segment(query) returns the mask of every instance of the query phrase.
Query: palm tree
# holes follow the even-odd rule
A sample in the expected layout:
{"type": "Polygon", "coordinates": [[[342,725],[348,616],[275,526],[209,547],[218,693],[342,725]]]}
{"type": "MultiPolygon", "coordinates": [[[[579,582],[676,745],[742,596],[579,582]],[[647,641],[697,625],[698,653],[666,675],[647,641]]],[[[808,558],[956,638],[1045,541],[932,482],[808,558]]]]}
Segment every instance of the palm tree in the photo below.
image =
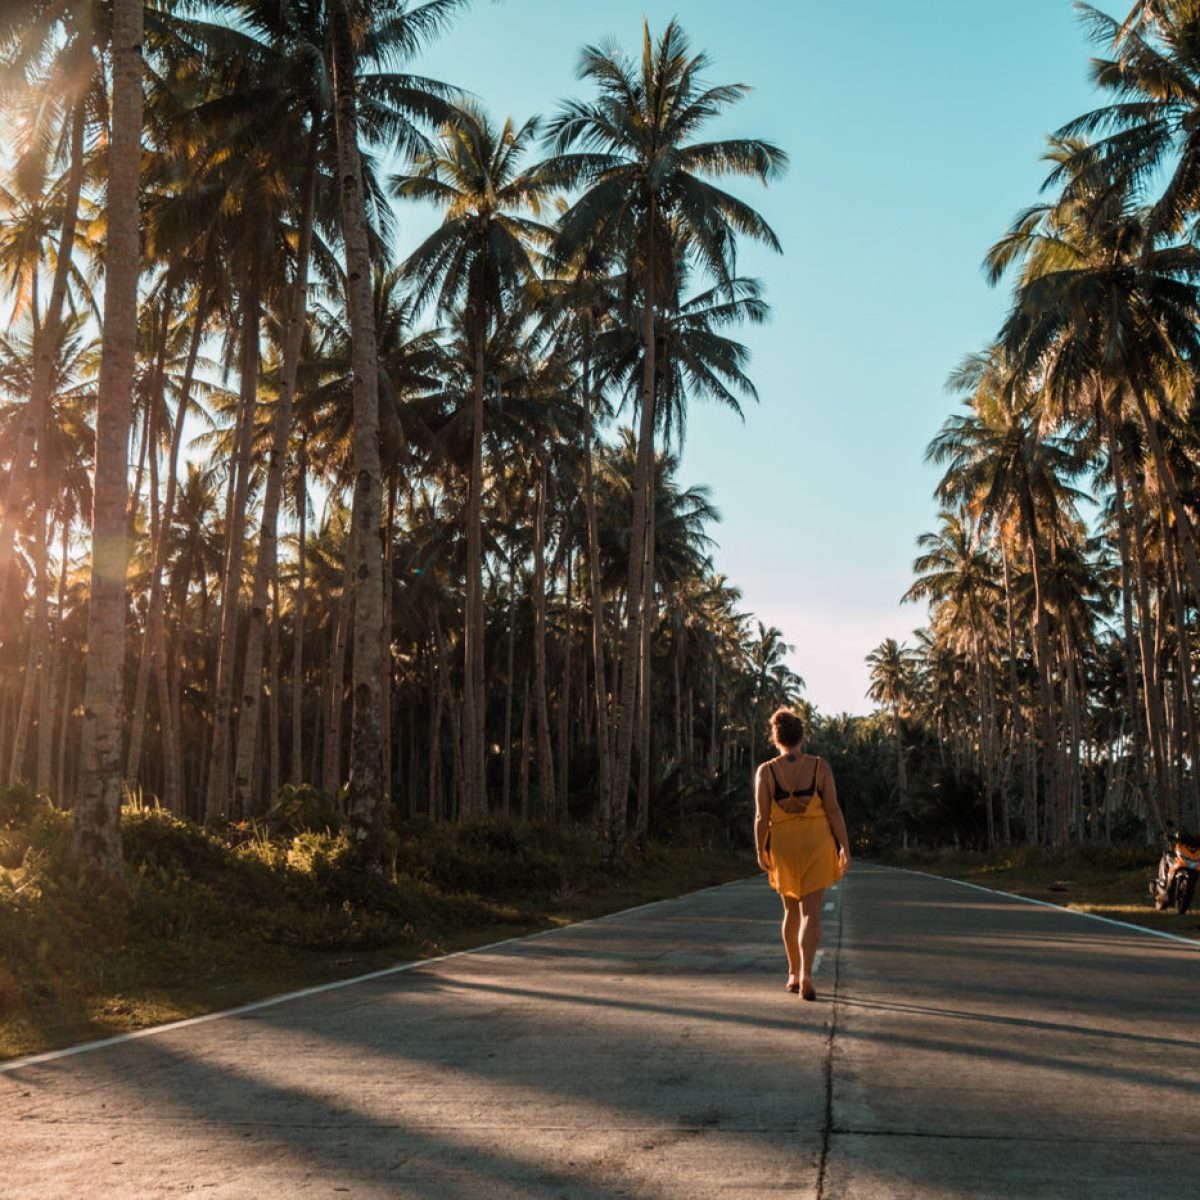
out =
{"type": "Polygon", "coordinates": [[[1178,235],[1200,209],[1200,44],[1200,13],[1194,4],[1152,0],[1138,4],[1123,24],[1088,4],[1076,4],[1093,40],[1110,52],[1092,60],[1092,77],[1098,88],[1114,95],[1115,101],[1067,122],[1054,137],[1071,145],[1070,152],[1060,160],[1049,182],[1064,182],[1069,198],[1104,196],[1155,187],[1161,190],[1146,214],[1147,235],[1151,243],[1166,234],[1178,235]],[[1094,144],[1075,140],[1099,134],[1103,135],[1094,144]]]}
{"type": "Polygon", "coordinates": [[[433,299],[439,312],[452,313],[462,308],[472,356],[472,438],[466,515],[467,555],[464,642],[465,668],[463,726],[467,802],[464,817],[486,813],[483,563],[482,536],[483,449],[487,343],[507,306],[520,303],[522,291],[536,281],[532,244],[544,239],[545,227],[522,213],[531,209],[535,218],[547,185],[520,164],[538,132],[536,120],[518,127],[510,120],[498,129],[478,106],[463,105],[443,127],[437,146],[414,160],[412,173],[396,177],[394,184],[398,196],[444,205],[446,221],[411,254],[404,269],[417,280],[418,306],[433,299]]]}
{"type": "Polygon", "coordinates": [[[915,660],[912,651],[904,644],[889,637],[865,658],[871,669],[868,696],[872,701],[888,708],[891,717],[897,764],[897,787],[901,805],[907,800],[908,792],[901,718],[912,698],[915,660]]]}
{"type": "Polygon", "coordinates": [[[107,201],[107,241],[102,356],[97,404],[95,473],[90,596],[79,793],[76,805],[74,851],[89,872],[109,886],[122,886],[123,870],[119,821],[122,766],[127,476],[126,444],[130,418],[129,403],[137,335],[137,288],[140,260],[138,209],[142,115],[142,0],[113,0],[111,136],[107,201]]]}
{"type": "Polygon", "coordinates": [[[654,451],[657,322],[662,305],[670,305],[679,291],[674,269],[684,255],[725,286],[729,285],[737,233],[780,249],[774,232],[753,208],[711,182],[711,177],[748,176],[765,183],[780,176],[788,161],[783,151],[763,139],[692,140],[705,125],[746,94],[745,85],[706,86],[701,79],[710,62],[705,54],[692,54],[684,30],[672,20],[656,43],[644,22],[641,60],[632,61],[615,47],[588,46],[583,52],[578,74],[598,87],[598,100],[566,102],[547,129],[556,155],[543,166],[543,177],[560,186],[581,188],[583,193],[560,219],[556,239],[557,254],[568,262],[584,249],[623,266],[626,310],[640,325],[644,351],[628,577],[628,603],[617,719],[617,747],[611,810],[620,811],[628,790],[633,743],[636,672],[647,614],[644,601],[651,473],[654,451]]]}
{"type": "MultiPolygon", "coordinates": [[[[995,577],[995,565],[980,542],[979,532],[964,513],[942,510],[937,532],[921,534],[917,542],[923,553],[912,564],[917,578],[902,599],[909,602],[928,599],[958,627],[965,626],[976,674],[976,694],[979,728],[977,744],[987,798],[989,843],[994,840],[992,801],[995,788],[995,735],[990,664],[994,632],[992,614],[1000,587],[995,577]]],[[[1002,822],[1007,840],[1008,815],[1005,797],[1002,822]]]]}
{"type": "Polygon", "coordinates": [[[992,523],[1016,518],[1023,532],[1034,588],[1034,635],[1040,683],[1044,765],[1050,812],[1065,820],[1065,807],[1059,789],[1053,660],[1043,575],[1048,546],[1055,544],[1075,495],[1065,482],[1082,468],[1069,444],[1042,431],[1040,398],[1026,389],[1003,352],[994,347],[986,353],[969,356],[951,378],[950,387],[968,398],[970,413],[950,418],[928,447],[927,458],[947,466],[937,494],[942,501],[964,502],[975,515],[992,523]]]}
{"type": "MultiPolygon", "coordinates": [[[[88,124],[95,124],[107,106],[99,62],[104,53],[104,33],[93,6],[70,2],[42,5],[23,0],[7,7],[0,21],[0,45],[5,45],[7,78],[0,86],[0,96],[28,111],[13,173],[18,186],[35,178],[46,184],[51,159],[65,163],[65,177],[46,190],[32,206],[37,232],[24,246],[33,253],[25,265],[29,290],[17,289],[33,303],[36,335],[35,368],[22,427],[5,493],[0,498],[0,596],[7,594],[12,548],[11,530],[37,441],[47,422],[48,393],[70,280],[81,280],[74,257],[85,170],[85,142],[88,124]],[[37,299],[38,279],[42,269],[43,241],[50,241],[52,232],[57,232],[57,244],[50,243],[54,269],[49,297],[42,311],[37,299]]],[[[17,221],[6,230],[6,242],[23,224],[17,221]]],[[[9,258],[13,247],[5,246],[3,257],[9,258]]]]}

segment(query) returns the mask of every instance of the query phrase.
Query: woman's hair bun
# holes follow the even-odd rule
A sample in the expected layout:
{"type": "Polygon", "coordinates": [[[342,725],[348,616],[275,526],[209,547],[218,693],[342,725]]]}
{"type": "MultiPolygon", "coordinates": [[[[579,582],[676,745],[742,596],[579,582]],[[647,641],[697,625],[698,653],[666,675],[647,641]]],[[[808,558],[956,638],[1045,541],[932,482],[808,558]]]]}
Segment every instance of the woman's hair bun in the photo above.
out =
{"type": "Polygon", "coordinates": [[[789,747],[797,745],[803,740],[805,732],[805,723],[796,712],[789,708],[783,707],[776,710],[772,715],[770,720],[771,730],[771,737],[776,744],[782,747],[789,747]]]}

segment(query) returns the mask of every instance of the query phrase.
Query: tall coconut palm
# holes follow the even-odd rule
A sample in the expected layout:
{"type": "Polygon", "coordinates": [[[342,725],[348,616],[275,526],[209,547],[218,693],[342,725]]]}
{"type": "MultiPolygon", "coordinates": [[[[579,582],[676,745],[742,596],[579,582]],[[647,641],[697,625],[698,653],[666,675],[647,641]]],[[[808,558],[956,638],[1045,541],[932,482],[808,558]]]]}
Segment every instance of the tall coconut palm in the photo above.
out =
{"type": "Polygon", "coordinates": [[[544,176],[559,185],[583,189],[581,196],[560,219],[556,241],[559,254],[569,260],[586,247],[624,266],[627,310],[640,325],[644,349],[633,519],[628,569],[627,616],[617,718],[617,748],[610,811],[621,812],[628,789],[633,744],[636,671],[646,615],[644,604],[650,478],[654,452],[657,318],[662,304],[671,302],[680,289],[674,275],[682,251],[723,286],[730,282],[737,234],[748,236],[778,250],[778,240],[766,221],[750,206],[712,182],[713,177],[744,176],[766,183],[782,174],[788,160],[782,150],[763,139],[693,140],[701,129],[746,94],[745,85],[707,86],[701,77],[710,65],[707,55],[692,53],[685,31],[672,20],[656,42],[644,22],[641,57],[635,61],[613,46],[588,46],[583,52],[577,74],[597,87],[597,100],[565,102],[547,129],[556,155],[543,166],[544,176]]]}
{"type": "Polygon", "coordinates": [[[539,131],[534,119],[518,127],[510,119],[498,128],[477,105],[462,106],[444,126],[435,148],[415,159],[412,172],[394,179],[395,192],[401,197],[432,202],[445,208],[445,221],[410,255],[405,268],[416,280],[418,305],[433,300],[439,313],[462,311],[472,353],[472,439],[466,515],[467,557],[464,644],[465,669],[463,727],[467,803],[463,816],[477,816],[486,812],[483,563],[482,535],[483,449],[487,342],[507,307],[520,303],[522,291],[535,283],[534,245],[545,238],[546,228],[535,219],[549,186],[520,164],[539,131]]]}
{"type": "MultiPolygon", "coordinates": [[[[995,577],[995,566],[981,543],[978,530],[964,513],[942,510],[937,532],[922,534],[917,541],[922,552],[913,564],[916,580],[903,597],[905,601],[930,600],[937,607],[952,613],[955,622],[966,627],[971,657],[975,665],[978,723],[977,745],[987,797],[989,841],[994,838],[992,803],[995,786],[995,737],[990,663],[993,634],[992,614],[1000,588],[995,577]]],[[[1005,800],[1003,824],[1007,830],[1007,804],[1005,800]]]]}
{"type": "Polygon", "coordinates": [[[1044,766],[1050,811],[1065,819],[1057,766],[1058,737],[1055,713],[1053,657],[1043,575],[1047,553],[1068,515],[1076,494],[1067,483],[1082,467],[1070,444],[1044,430],[1039,396],[1029,391],[1003,351],[993,347],[987,353],[969,356],[951,378],[950,388],[967,397],[970,412],[950,418],[928,447],[927,458],[946,466],[938,491],[940,499],[965,503],[974,514],[991,523],[1017,517],[1023,533],[1034,584],[1034,623],[1036,655],[1040,681],[1044,766]]]}
{"type": "Polygon", "coordinates": [[[123,870],[119,821],[122,770],[127,478],[127,439],[130,420],[129,407],[137,333],[137,287],[141,257],[138,232],[138,200],[143,99],[142,0],[113,0],[111,133],[107,201],[107,241],[102,356],[96,418],[96,448],[90,596],[79,793],[76,805],[74,847],[78,858],[95,877],[111,886],[121,886],[123,870]]]}
{"type": "Polygon", "coordinates": [[[1092,77],[1099,90],[1112,94],[1114,101],[1066,123],[1055,136],[1071,145],[1071,151],[1057,166],[1050,181],[1065,183],[1068,196],[1103,195],[1112,187],[1119,193],[1132,188],[1144,194],[1156,189],[1145,219],[1150,239],[1179,234],[1200,209],[1200,11],[1192,1],[1161,0],[1137,5],[1123,24],[1088,4],[1076,4],[1091,36],[1107,53],[1092,59],[1092,77]],[[1074,139],[1087,139],[1101,135],[1094,143],[1074,139]]]}
{"type": "Polygon", "coordinates": [[[891,718],[897,765],[897,789],[901,803],[907,800],[908,788],[901,719],[912,698],[915,660],[911,649],[889,637],[867,656],[866,661],[870,669],[870,684],[867,695],[871,700],[887,709],[891,718]]]}

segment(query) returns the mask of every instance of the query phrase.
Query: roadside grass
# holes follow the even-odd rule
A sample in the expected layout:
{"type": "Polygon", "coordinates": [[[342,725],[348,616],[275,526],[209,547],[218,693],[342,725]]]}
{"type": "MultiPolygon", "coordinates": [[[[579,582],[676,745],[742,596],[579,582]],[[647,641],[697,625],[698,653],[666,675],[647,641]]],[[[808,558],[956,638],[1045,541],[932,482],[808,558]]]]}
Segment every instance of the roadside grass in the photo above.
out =
{"type": "Polygon", "coordinates": [[[1038,847],[1009,847],[986,852],[912,849],[891,851],[872,857],[875,862],[944,876],[972,883],[1200,941],[1200,906],[1181,916],[1172,911],[1159,912],[1154,909],[1147,889],[1161,852],[1140,842],[1099,843],[1095,841],[1055,850],[1038,847]]]}
{"type": "Polygon", "coordinates": [[[599,841],[590,831],[495,820],[464,826],[413,824],[395,828],[390,862],[382,873],[361,869],[344,832],[258,832],[222,837],[160,811],[134,806],[122,813],[128,895],[97,895],[78,877],[69,863],[70,815],[42,806],[5,825],[0,812],[0,1060],[239,1005],[275,994],[546,929],[749,876],[754,869],[746,854],[721,847],[650,845],[608,865],[599,841]]]}

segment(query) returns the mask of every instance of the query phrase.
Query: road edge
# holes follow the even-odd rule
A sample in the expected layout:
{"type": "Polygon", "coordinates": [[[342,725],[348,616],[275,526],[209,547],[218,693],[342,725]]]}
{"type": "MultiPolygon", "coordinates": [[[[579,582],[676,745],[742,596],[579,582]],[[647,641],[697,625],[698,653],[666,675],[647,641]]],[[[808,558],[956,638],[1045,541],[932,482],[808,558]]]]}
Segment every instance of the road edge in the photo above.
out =
{"type": "Polygon", "coordinates": [[[984,886],[979,884],[919,870],[886,864],[866,863],[865,865],[878,869],[896,871],[934,879],[1033,905],[1047,908],[1074,916],[1100,922],[1111,926],[1170,941],[1200,951],[1200,939],[1190,938],[1107,917],[1070,908],[1064,905],[984,886]]]}
{"type": "Polygon", "coordinates": [[[554,935],[580,926],[609,920],[704,893],[750,882],[758,876],[748,876],[658,900],[652,901],[562,925],[428,958],[414,959],[366,973],[267,997],[228,1009],[188,1017],[66,1047],[0,1061],[0,1076],[30,1067],[107,1048],[151,1036],[213,1021],[238,1016],[435,964],[468,955],[490,951],[513,944],[554,935]]]}

